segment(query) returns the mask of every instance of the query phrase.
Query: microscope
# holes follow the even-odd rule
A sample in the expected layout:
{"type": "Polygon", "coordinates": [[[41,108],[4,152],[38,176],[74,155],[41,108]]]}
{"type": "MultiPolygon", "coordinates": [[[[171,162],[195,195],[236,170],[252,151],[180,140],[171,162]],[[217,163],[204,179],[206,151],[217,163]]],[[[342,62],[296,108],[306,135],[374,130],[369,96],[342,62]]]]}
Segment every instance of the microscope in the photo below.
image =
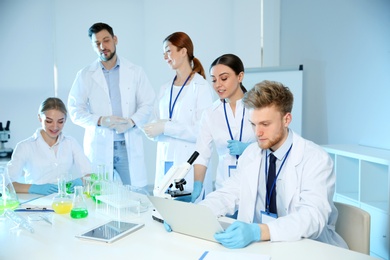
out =
{"type": "Polygon", "coordinates": [[[186,182],[184,178],[187,174],[191,168],[193,163],[199,155],[199,154],[196,150],[188,160],[188,161],[182,164],[172,166],[169,170],[164,176],[160,183],[154,188],[153,192],[154,196],[169,198],[174,198],[184,196],[192,194],[184,190],[184,186],[186,182]],[[172,189],[173,185],[176,189],[172,189]]]}
{"type": "MultiPolygon", "coordinates": [[[[153,195],[157,197],[162,197],[168,199],[174,199],[183,196],[191,195],[191,193],[184,190],[184,186],[186,182],[184,178],[187,174],[191,168],[193,163],[199,155],[199,154],[196,150],[188,160],[188,161],[182,164],[178,165],[173,165],[164,176],[160,183],[156,185],[153,191],[153,195]],[[172,187],[174,187],[177,189],[172,190],[172,187]]],[[[152,216],[153,219],[161,223],[164,223],[162,216],[158,213],[156,209],[153,209],[152,216]]]]}
{"type": "Polygon", "coordinates": [[[3,158],[11,158],[11,156],[13,151],[11,148],[7,148],[3,145],[10,139],[10,121],[7,121],[5,128],[3,126],[2,122],[0,122],[0,159],[3,158]]]}

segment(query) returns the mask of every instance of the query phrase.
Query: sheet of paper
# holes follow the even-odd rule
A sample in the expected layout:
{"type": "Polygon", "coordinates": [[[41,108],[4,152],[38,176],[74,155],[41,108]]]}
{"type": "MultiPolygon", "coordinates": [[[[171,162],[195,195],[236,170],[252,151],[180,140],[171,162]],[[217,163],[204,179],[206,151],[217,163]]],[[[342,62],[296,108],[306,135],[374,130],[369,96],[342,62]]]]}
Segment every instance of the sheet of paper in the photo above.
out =
{"type": "Polygon", "coordinates": [[[198,259],[201,260],[221,260],[219,259],[228,260],[235,260],[239,259],[252,260],[270,260],[271,256],[267,255],[248,253],[244,253],[229,251],[231,252],[211,251],[205,251],[203,255],[198,259]]]}

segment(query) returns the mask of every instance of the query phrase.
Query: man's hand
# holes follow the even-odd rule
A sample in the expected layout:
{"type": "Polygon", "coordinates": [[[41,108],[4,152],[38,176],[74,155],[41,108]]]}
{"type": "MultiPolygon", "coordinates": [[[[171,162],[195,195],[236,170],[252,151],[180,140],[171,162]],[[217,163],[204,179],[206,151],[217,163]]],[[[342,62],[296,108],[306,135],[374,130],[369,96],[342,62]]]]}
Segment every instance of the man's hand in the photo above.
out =
{"type": "Polygon", "coordinates": [[[134,123],[132,120],[133,119],[128,118],[130,119],[127,119],[127,123],[125,124],[118,124],[114,126],[115,129],[117,134],[121,134],[124,133],[130,129],[134,127],[135,124],[134,123]]]}
{"type": "Polygon", "coordinates": [[[123,124],[127,124],[128,122],[126,119],[118,116],[104,116],[100,118],[100,126],[105,127],[112,129],[113,128],[117,125],[123,124]]]}
{"type": "Polygon", "coordinates": [[[241,248],[245,247],[251,243],[256,241],[260,241],[261,235],[261,230],[259,225],[255,223],[251,224],[239,221],[235,221],[223,232],[215,234],[214,238],[225,247],[233,249],[237,248],[241,248]]]}

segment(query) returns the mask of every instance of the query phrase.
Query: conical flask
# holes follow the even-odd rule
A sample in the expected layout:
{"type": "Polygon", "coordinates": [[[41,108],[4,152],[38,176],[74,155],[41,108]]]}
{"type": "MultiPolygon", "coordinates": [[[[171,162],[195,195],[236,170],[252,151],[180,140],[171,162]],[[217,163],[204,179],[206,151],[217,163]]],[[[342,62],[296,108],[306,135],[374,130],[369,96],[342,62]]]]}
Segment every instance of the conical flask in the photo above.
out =
{"type": "Polygon", "coordinates": [[[84,218],[88,216],[88,212],[87,207],[83,194],[83,187],[81,186],[75,186],[74,189],[74,194],[72,206],[72,211],[71,209],[70,215],[72,218],[79,219],[84,218]]]}
{"type": "Polygon", "coordinates": [[[66,192],[66,178],[62,176],[58,179],[58,194],[53,198],[52,203],[52,209],[56,212],[54,213],[62,214],[66,214],[70,212],[72,208],[72,197],[68,194],[66,192]]]}
{"type": "Polygon", "coordinates": [[[19,201],[18,199],[12,183],[9,177],[5,168],[1,167],[0,168],[0,215],[3,215],[5,209],[9,209],[13,210],[19,206],[19,201]]]}

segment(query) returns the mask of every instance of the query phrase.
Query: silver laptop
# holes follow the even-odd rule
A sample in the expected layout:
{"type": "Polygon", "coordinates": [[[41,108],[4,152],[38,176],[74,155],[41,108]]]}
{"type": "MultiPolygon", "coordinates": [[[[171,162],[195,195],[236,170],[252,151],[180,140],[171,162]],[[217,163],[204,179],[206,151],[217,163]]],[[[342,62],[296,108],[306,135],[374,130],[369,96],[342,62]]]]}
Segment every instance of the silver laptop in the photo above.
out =
{"type": "Polygon", "coordinates": [[[210,208],[203,205],[183,202],[171,199],[151,196],[147,196],[166,223],[170,225],[172,231],[191,236],[215,242],[214,235],[215,233],[224,231],[231,223],[219,220],[213,213],[210,208]]]}

